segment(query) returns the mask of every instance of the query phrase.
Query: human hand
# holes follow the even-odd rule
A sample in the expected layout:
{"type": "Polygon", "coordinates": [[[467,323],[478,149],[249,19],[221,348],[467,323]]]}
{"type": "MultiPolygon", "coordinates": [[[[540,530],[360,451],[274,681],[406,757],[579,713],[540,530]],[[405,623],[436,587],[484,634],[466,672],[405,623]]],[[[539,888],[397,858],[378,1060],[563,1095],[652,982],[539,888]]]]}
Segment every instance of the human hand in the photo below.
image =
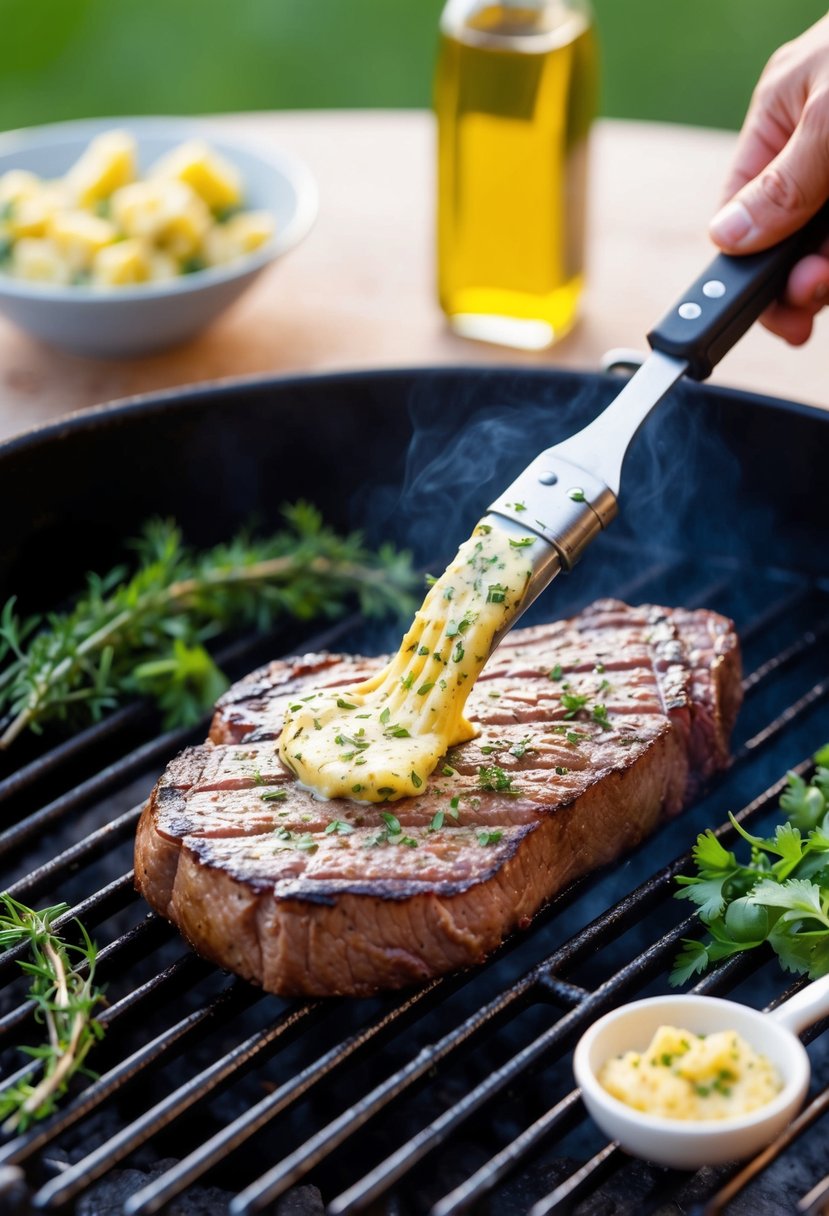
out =
{"type": "MultiPolygon", "coordinates": [[[[795,40],[780,47],[771,58],[757,83],[742,130],[724,196],[728,200],[710,223],[710,236],[726,253],[745,254],[768,248],[801,227],[829,198],[829,14],[795,40]]],[[[783,298],[770,306],[761,319],[770,330],[796,346],[806,341],[811,334],[814,316],[829,302],[829,240],[820,251],[801,260],[791,272],[783,298]]]]}

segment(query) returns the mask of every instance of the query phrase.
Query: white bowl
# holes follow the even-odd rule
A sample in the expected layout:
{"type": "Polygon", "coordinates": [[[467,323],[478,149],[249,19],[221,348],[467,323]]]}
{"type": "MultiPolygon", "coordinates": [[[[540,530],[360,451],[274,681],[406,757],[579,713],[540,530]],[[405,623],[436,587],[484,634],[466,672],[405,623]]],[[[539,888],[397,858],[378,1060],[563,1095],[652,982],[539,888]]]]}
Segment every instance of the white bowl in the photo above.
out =
{"type": "Polygon", "coordinates": [[[737,1160],[754,1154],[783,1131],[799,1109],[808,1090],[810,1071],[808,1054],[784,1021],[732,1001],[689,994],[657,997],[631,1003],[600,1018],[580,1039],[574,1055],[573,1070],[588,1112],[603,1131],[631,1154],[675,1169],[691,1169],[737,1160]],[[736,1031],[756,1050],[766,1055],[783,1079],[783,1088],[770,1102],[744,1115],[718,1120],[671,1120],[639,1112],[609,1094],[596,1078],[606,1060],[631,1050],[644,1050],[658,1028],[666,1023],[701,1035],[727,1029],[736,1031]]]}
{"type": "Polygon", "coordinates": [[[241,295],[266,266],[295,246],[311,228],[317,213],[317,187],[309,171],[299,160],[258,144],[253,146],[224,135],[207,121],[162,117],[82,120],[13,131],[0,135],[0,174],[14,168],[27,169],[47,179],[63,175],[98,133],[113,129],[126,129],[136,137],[141,171],[172,147],[194,137],[204,139],[238,168],[243,178],[246,209],[269,211],[275,218],[275,236],[259,249],[228,264],[188,274],[169,281],[110,288],[29,283],[0,272],[0,311],[17,325],[46,342],[78,354],[99,357],[129,357],[173,346],[195,335],[241,295]]]}

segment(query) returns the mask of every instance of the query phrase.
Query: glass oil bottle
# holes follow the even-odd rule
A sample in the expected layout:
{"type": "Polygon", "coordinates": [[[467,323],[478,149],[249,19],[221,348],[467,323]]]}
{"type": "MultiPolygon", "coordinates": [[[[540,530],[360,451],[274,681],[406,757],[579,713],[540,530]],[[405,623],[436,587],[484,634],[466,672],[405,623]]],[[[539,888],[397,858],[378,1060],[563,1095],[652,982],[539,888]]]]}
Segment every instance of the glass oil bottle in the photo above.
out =
{"type": "Polygon", "coordinates": [[[449,0],[441,19],[441,43],[435,83],[435,101],[438,123],[438,280],[440,303],[454,331],[466,336],[529,349],[545,348],[568,332],[575,320],[583,283],[588,136],[596,102],[596,45],[590,10],[582,0],[449,0]]]}

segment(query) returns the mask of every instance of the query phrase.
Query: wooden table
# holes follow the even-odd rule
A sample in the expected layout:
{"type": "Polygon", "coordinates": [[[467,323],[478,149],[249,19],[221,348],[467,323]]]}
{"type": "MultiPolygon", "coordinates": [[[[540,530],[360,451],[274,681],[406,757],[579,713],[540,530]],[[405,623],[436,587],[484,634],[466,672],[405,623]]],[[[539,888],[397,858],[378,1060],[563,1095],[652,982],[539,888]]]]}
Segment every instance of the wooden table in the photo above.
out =
{"type": "MultiPolygon", "coordinates": [[[[666,125],[605,120],[597,124],[593,146],[588,282],[580,325],[549,352],[529,354],[463,340],[448,332],[435,299],[433,264],[434,131],[431,116],[423,112],[341,111],[222,116],[216,124],[302,156],[318,179],[322,204],[317,224],[303,244],[260,278],[252,290],[200,339],[170,352],[131,361],[93,361],[67,355],[42,346],[0,318],[0,438],[80,408],[138,393],[217,378],[390,365],[512,363],[595,369],[609,347],[645,348],[645,333],[704,266],[712,251],[705,234],[735,142],[731,133],[666,125]]],[[[825,311],[808,346],[794,350],[756,325],[713,374],[717,382],[829,407],[827,352],[829,317],[825,311]]]]}

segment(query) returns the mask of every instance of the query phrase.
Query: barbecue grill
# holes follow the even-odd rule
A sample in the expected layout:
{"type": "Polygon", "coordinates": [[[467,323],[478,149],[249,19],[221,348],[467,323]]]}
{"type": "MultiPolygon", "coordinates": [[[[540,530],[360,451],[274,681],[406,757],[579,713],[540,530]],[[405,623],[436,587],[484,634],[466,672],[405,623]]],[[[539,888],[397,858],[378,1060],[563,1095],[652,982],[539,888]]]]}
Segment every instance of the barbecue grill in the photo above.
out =
{"type": "MultiPolygon", "coordinates": [[[[132,892],[132,838],[143,801],[166,762],[206,729],[162,733],[152,707],[134,704],[69,738],[21,741],[0,772],[2,886],[35,907],[65,900],[92,934],[101,948],[99,977],[107,985],[106,1036],[89,1060],[99,1077],[79,1083],[55,1115],[0,1144],[0,1211],[234,1213],[517,1214],[661,1212],[829,1212],[825,1113],[829,1107],[829,1038],[822,1023],[808,1033],[814,1081],[805,1108],[780,1140],[751,1162],[682,1174],[629,1159],[591,1124],[573,1087],[569,1053],[583,1028],[621,1002],[663,990],[681,939],[700,932],[687,904],[673,900],[676,875],[691,872],[689,848],[707,825],[733,843],[727,811],[759,833],[772,821],[787,768],[809,775],[812,753],[829,738],[829,561],[822,522],[829,517],[829,483],[821,459],[829,439],[829,417],[810,408],[695,384],[681,384],[642,429],[627,460],[617,520],[571,576],[560,578],[530,611],[535,620],[573,613],[596,596],[715,609],[734,617],[744,646],[745,697],[730,766],[687,811],[618,863],[572,885],[480,968],[415,990],[364,1000],[283,1001],[199,960],[132,892]]],[[[252,518],[277,527],[279,504],[302,497],[315,501],[331,524],[408,544],[432,569],[453,552],[491,499],[542,446],[559,441],[594,417],[619,389],[615,377],[534,370],[424,369],[224,385],[138,399],[74,417],[0,447],[0,589],[28,611],[61,603],[88,569],[104,570],[123,555],[119,545],[151,515],[173,515],[193,544],[215,543],[252,518]]],[[[323,632],[289,622],[272,637],[232,638],[220,656],[231,676],[296,648],[385,649],[398,633],[372,630],[355,614],[323,632]]],[[[733,996],[758,1007],[777,1003],[800,985],[768,954],[756,952],[718,965],[695,990],[733,996]]],[[[14,1045],[37,1041],[15,950],[0,956],[0,1022],[6,1079],[29,1067],[14,1045]]]]}

